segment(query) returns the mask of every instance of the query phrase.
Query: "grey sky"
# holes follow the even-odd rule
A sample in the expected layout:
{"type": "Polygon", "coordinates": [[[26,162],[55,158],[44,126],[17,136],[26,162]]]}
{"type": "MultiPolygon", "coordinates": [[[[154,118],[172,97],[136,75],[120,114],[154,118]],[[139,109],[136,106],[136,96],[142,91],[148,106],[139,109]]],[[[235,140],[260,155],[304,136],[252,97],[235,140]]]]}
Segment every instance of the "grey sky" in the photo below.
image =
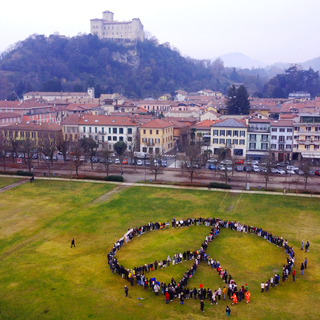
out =
{"type": "Polygon", "coordinates": [[[172,0],[153,1],[139,0],[113,0],[107,1],[97,0],[89,1],[59,0],[49,3],[45,1],[33,0],[18,0],[2,3],[0,14],[0,51],[4,50],[10,45],[35,33],[49,35],[57,31],[62,35],[73,36],[80,32],[85,33],[90,33],[90,18],[102,18],[102,11],[107,10],[114,12],[114,19],[120,21],[140,18],[145,30],[150,32],[159,39],[160,43],[169,42],[180,50],[181,54],[200,59],[216,57],[220,55],[232,52],[241,52],[252,58],[269,64],[276,62],[302,62],[320,56],[319,38],[320,34],[320,0],[314,0],[203,0],[192,1],[172,0]]]}

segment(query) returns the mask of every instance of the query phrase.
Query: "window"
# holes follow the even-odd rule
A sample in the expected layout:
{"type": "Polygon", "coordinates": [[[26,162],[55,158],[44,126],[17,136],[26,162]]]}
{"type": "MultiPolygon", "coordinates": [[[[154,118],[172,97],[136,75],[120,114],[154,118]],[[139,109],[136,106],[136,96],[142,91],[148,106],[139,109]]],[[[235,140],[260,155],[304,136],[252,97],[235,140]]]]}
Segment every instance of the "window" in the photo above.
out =
{"type": "Polygon", "coordinates": [[[220,130],[220,136],[225,136],[225,130],[220,130]]]}
{"type": "Polygon", "coordinates": [[[318,150],[319,148],[318,144],[317,146],[316,144],[314,147],[314,150],[318,150]]]}
{"type": "Polygon", "coordinates": [[[245,145],[245,140],[244,139],[240,139],[240,145],[245,145]]]}
{"type": "Polygon", "coordinates": [[[94,139],[97,140],[98,140],[98,138],[96,134],[94,139]]]}
{"type": "Polygon", "coordinates": [[[292,146],[295,148],[298,149],[298,145],[296,144],[292,146]]]}
{"type": "Polygon", "coordinates": [[[127,128],[128,134],[132,134],[132,128],[128,128],[128,130],[127,128]]]}
{"type": "Polygon", "coordinates": [[[104,127],[102,127],[102,134],[104,134],[104,127]]]}
{"type": "Polygon", "coordinates": [[[246,131],[242,130],[240,132],[240,137],[245,137],[245,132],[246,131]]]}
{"type": "Polygon", "coordinates": [[[159,134],[159,130],[156,130],[156,134],[158,135],[159,134]]]}
{"type": "Polygon", "coordinates": [[[231,146],[231,139],[226,139],[226,144],[227,146],[231,146]]]}
{"type": "Polygon", "coordinates": [[[214,138],[213,140],[213,144],[218,144],[218,138],[214,138]]]}
{"type": "Polygon", "coordinates": [[[152,134],[152,130],[150,130],[150,134],[152,134]]]}
{"type": "Polygon", "coordinates": [[[299,127],[297,126],[295,126],[294,129],[295,131],[299,131],[299,127]]]}
{"type": "Polygon", "coordinates": [[[311,136],[306,136],[306,140],[310,141],[311,140],[311,136]]]}
{"type": "Polygon", "coordinates": [[[117,136],[113,136],[113,141],[117,141],[117,136]]]}
{"type": "Polygon", "coordinates": [[[102,136],[102,142],[104,142],[105,138],[104,140],[104,136],[102,136]]]}
{"type": "Polygon", "coordinates": [[[147,152],[147,147],[143,147],[142,151],[145,152],[147,152]]]}
{"type": "Polygon", "coordinates": [[[264,150],[268,149],[268,143],[262,143],[261,145],[261,149],[264,150]]]}
{"type": "Polygon", "coordinates": [[[243,149],[234,149],[234,156],[243,156],[243,149]]]}
{"type": "Polygon", "coordinates": [[[310,150],[310,145],[305,145],[305,149],[308,150],[310,150]]]}
{"type": "Polygon", "coordinates": [[[294,136],[294,139],[299,139],[299,136],[294,136]]]}
{"type": "Polygon", "coordinates": [[[262,141],[268,141],[268,135],[262,135],[261,138],[262,141]]]}
{"type": "Polygon", "coordinates": [[[227,136],[231,136],[232,134],[232,130],[227,130],[227,136]]]}
{"type": "Polygon", "coordinates": [[[254,149],[252,150],[256,149],[256,143],[250,143],[249,145],[249,149],[254,149]]]}
{"type": "Polygon", "coordinates": [[[144,128],[143,133],[144,134],[146,134],[146,130],[144,128]]]}
{"type": "Polygon", "coordinates": [[[271,140],[276,140],[278,138],[275,136],[271,136],[271,140]]]}
{"type": "Polygon", "coordinates": [[[271,144],[271,149],[276,149],[276,144],[271,144]]]}
{"type": "Polygon", "coordinates": [[[225,144],[225,139],[220,139],[220,144],[225,144]]]}
{"type": "Polygon", "coordinates": [[[142,142],[145,143],[147,143],[147,138],[142,138],[142,142]]]}
{"type": "Polygon", "coordinates": [[[123,141],[123,136],[120,136],[119,139],[119,141],[123,141]]]}
{"type": "Polygon", "coordinates": [[[108,141],[111,141],[111,136],[108,136],[108,141]]]}
{"type": "Polygon", "coordinates": [[[218,136],[218,130],[213,130],[213,134],[214,136],[218,136]]]}
{"type": "Polygon", "coordinates": [[[238,131],[233,131],[233,135],[234,137],[238,137],[238,131]]]}
{"type": "Polygon", "coordinates": [[[123,134],[123,128],[119,128],[119,134],[123,134]]]}
{"type": "Polygon", "coordinates": [[[272,128],[272,132],[277,132],[277,128],[272,128]]]}
{"type": "Polygon", "coordinates": [[[249,135],[250,141],[255,141],[256,139],[256,135],[255,134],[251,134],[249,135]]]}
{"type": "Polygon", "coordinates": [[[117,134],[117,128],[113,128],[113,134],[117,134]]]}
{"type": "Polygon", "coordinates": [[[89,133],[93,132],[92,131],[92,128],[90,126],[89,128],[89,133]]]}
{"type": "Polygon", "coordinates": [[[109,126],[108,131],[108,133],[111,134],[111,128],[109,126]]]}
{"type": "Polygon", "coordinates": [[[292,140],[292,136],[288,136],[287,135],[286,140],[292,140]]]}
{"type": "Polygon", "coordinates": [[[286,147],[287,150],[291,150],[291,145],[287,144],[286,147]]]}
{"type": "Polygon", "coordinates": [[[127,140],[128,142],[132,142],[132,137],[128,137],[127,140]]]}
{"type": "Polygon", "coordinates": [[[285,129],[284,128],[280,128],[279,131],[281,132],[285,132],[285,129]]]}
{"type": "Polygon", "coordinates": [[[233,139],[233,143],[234,145],[238,145],[238,139],[233,139]]]}
{"type": "Polygon", "coordinates": [[[155,138],[155,143],[160,143],[160,139],[158,137],[156,140],[155,138]]]}
{"type": "Polygon", "coordinates": [[[83,127],[83,132],[86,133],[86,127],[83,127]]]}
{"type": "Polygon", "coordinates": [[[287,132],[292,132],[293,131],[292,128],[287,128],[287,132]]]}
{"type": "Polygon", "coordinates": [[[97,127],[95,127],[95,133],[97,133],[97,127]]]}

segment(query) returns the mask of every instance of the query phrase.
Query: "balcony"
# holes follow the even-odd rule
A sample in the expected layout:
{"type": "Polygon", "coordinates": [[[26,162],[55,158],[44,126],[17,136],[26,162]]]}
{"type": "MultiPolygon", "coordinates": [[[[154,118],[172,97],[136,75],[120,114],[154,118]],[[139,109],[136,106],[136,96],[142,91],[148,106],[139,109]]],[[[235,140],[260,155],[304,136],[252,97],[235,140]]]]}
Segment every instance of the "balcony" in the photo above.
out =
{"type": "Polygon", "coordinates": [[[270,128],[257,128],[251,127],[247,129],[247,132],[251,132],[262,133],[270,133],[270,128]]]}

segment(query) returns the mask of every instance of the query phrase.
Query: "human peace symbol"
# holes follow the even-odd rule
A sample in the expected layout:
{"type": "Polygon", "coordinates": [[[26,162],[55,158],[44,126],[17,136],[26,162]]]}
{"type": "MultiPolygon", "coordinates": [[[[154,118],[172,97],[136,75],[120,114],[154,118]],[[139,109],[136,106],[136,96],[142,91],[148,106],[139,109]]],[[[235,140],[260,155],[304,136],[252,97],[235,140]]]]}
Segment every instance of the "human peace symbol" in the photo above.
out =
{"type": "MultiPolygon", "coordinates": [[[[238,287],[234,279],[220,263],[207,254],[208,245],[220,234],[221,229],[228,228],[234,231],[247,233],[261,237],[280,248],[284,249],[289,256],[283,268],[282,279],[284,281],[290,273],[294,263],[295,255],[293,247],[289,245],[287,240],[281,237],[275,236],[263,229],[232,221],[224,221],[218,218],[189,218],[176,221],[174,217],[171,224],[172,228],[179,228],[199,226],[200,225],[209,227],[210,231],[199,248],[195,248],[191,251],[179,252],[161,260],[135,267],[127,268],[119,264],[115,254],[127,243],[135,238],[143,236],[146,232],[155,231],[160,231],[165,228],[169,228],[169,223],[151,222],[140,227],[130,229],[124,234],[122,238],[116,241],[113,247],[108,254],[108,262],[111,271],[116,273],[127,280],[133,285],[134,281],[145,289],[151,288],[158,297],[160,291],[165,297],[166,303],[168,303],[176,298],[180,299],[181,304],[184,304],[184,300],[192,296],[201,300],[208,298],[212,304],[220,300],[221,296],[225,299],[227,294],[230,300],[232,296],[232,304],[236,304],[245,298],[249,304],[250,297],[250,293],[248,289],[248,285],[244,286],[238,287]],[[204,263],[216,271],[218,275],[227,287],[222,292],[221,289],[213,291],[211,289],[205,290],[201,283],[198,290],[195,288],[190,290],[187,286],[189,280],[195,274],[200,263],[204,263]],[[159,282],[155,277],[149,278],[147,276],[150,271],[169,267],[182,262],[193,260],[191,268],[187,270],[179,282],[172,278],[170,283],[159,282]]],[[[266,283],[261,283],[261,291],[268,290],[270,287],[279,285],[280,275],[275,273],[266,283]]]]}

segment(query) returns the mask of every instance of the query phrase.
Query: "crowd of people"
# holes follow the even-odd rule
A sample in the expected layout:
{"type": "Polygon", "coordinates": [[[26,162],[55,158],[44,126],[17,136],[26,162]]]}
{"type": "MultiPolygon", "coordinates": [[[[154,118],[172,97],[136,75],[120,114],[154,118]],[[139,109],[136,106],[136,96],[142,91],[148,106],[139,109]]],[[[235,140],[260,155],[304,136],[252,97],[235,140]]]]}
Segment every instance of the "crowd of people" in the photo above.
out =
{"type": "MultiPolygon", "coordinates": [[[[232,301],[232,306],[245,299],[249,303],[250,297],[250,293],[248,289],[248,285],[238,286],[230,274],[221,265],[218,261],[207,254],[207,246],[220,234],[220,228],[228,228],[235,231],[247,233],[261,237],[265,239],[274,245],[284,249],[288,255],[286,263],[283,265],[282,280],[284,282],[292,272],[293,280],[295,280],[295,270],[293,270],[295,259],[295,253],[293,247],[289,245],[287,240],[259,228],[231,221],[224,221],[218,218],[200,218],[177,219],[173,218],[171,224],[172,228],[181,228],[195,225],[210,226],[210,233],[204,240],[200,249],[193,251],[188,250],[184,252],[176,253],[171,257],[169,256],[163,259],[129,269],[118,263],[116,256],[117,251],[133,238],[142,236],[144,233],[155,230],[160,230],[169,227],[169,222],[151,222],[142,226],[130,229],[126,232],[122,238],[117,240],[108,254],[108,261],[111,272],[115,272],[130,282],[132,287],[136,280],[137,285],[143,286],[145,290],[151,289],[157,296],[161,292],[165,297],[166,303],[172,302],[176,297],[183,305],[187,299],[199,299],[201,310],[205,300],[209,300],[212,304],[218,304],[219,299],[226,300],[227,298],[232,301]],[[200,261],[203,261],[216,271],[223,281],[224,286],[214,290],[201,286],[192,288],[188,287],[188,282],[192,277],[196,271],[200,261]],[[180,281],[176,281],[173,277],[169,283],[159,282],[155,277],[149,276],[151,271],[164,268],[189,260],[194,260],[192,265],[185,273],[180,281]]],[[[279,273],[275,275],[266,281],[261,283],[261,292],[266,292],[271,288],[278,285],[280,281],[279,273]]],[[[307,259],[303,265],[302,274],[307,265],[307,259]]]]}

